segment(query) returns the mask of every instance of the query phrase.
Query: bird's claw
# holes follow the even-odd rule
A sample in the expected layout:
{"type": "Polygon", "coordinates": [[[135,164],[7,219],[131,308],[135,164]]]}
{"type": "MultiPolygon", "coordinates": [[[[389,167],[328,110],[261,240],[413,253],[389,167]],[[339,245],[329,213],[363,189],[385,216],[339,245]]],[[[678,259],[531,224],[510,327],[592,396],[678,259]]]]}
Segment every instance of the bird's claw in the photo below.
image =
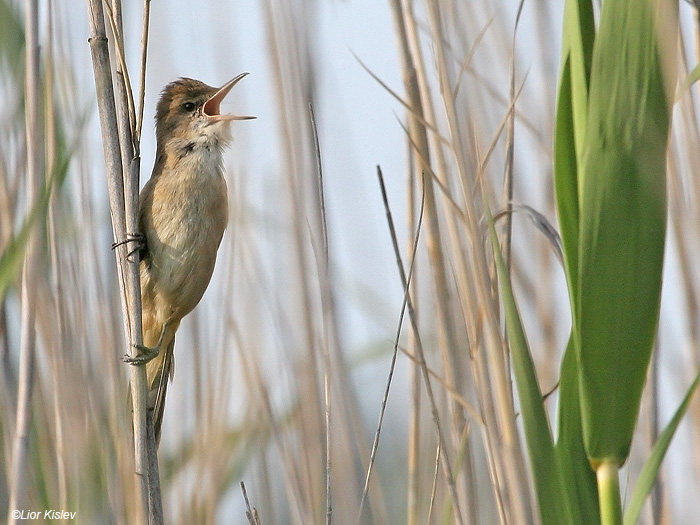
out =
{"type": "Polygon", "coordinates": [[[135,344],[131,345],[138,350],[137,351],[136,355],[127,355],[123,356],[123,361],[128,364],[136,366],[137,365],[141,365],[147,363],[159,355],[160,347],[151,348],[143,345],[135,344]]]}
{"type": "Polygon", "coordinates": [[[130,243],[135,243],[135,247],[127,253],[127,259],[131,262],[133,254],[140,252],[145,248],[146,244],[146,239],[145,235],[141,232],[136,232],[132,233],[127,233],[124,240],[112,243],[111,247],[113,250],[122,245],[130,243]]]}

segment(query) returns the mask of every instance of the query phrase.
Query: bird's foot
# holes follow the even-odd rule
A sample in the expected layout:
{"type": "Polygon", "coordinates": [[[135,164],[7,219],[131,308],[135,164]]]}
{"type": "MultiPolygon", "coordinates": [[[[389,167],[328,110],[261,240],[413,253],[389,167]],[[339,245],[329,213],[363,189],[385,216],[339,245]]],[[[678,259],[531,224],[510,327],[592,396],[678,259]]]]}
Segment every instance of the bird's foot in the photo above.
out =
{"type": "Polygon", "coordinates": [[[111,247],[113,250],[122,245],[130,243],[135,243],[134,248],[127,253],[127,259],[131,262],[132,257],[135,253],[143,251],[146,246],[146,239],[145,235],[141,232],[129,233],[127,232],[125,239],[121,241],[112,243],[111,247]]]}
{"type": "Polygon", "coordinates": [[[137,351],[136,355],[126,355],[122,358],[124,362],[135,366],[147,363],[159,355],[160,350],[159,346],[153,348],[137,344],[132,345],[137,351]]]}

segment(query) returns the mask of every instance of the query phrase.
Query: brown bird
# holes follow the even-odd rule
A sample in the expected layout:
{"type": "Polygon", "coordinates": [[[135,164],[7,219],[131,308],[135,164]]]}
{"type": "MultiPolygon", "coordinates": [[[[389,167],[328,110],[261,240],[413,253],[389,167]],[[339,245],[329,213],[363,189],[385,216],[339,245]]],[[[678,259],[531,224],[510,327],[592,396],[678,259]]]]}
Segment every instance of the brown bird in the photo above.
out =
{"type": "Polygon", "coordinates": [[[242,73],[218,89],[191,78],[181,78],[167,85],[162,92],[155,117],[157,145],[155,165],[150,179],[141,191],[139,207],[139,230],[140,275],[142,302],[143,346],[139,346],[137,355],[124,359],[131,364],[146,364],[148,392],[148,408],[153,410],[155,436],[159,443],[168,379],[172,379],[174,338],[181,321],[199,303],[212,277],[218,248],[228,221],[228,205],[227,186],[223,175],[222,152],[231,140],[230,123],[234,120],[248,120],[256,117],[221,114],[219,105],[235,84],[249,73],[242,73]]]}

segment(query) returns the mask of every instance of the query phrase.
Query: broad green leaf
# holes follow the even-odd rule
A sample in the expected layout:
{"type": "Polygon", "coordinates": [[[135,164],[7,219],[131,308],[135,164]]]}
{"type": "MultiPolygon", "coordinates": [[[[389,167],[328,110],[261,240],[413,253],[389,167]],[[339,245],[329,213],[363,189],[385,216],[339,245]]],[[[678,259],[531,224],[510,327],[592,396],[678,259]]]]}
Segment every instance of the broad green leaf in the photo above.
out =
{"type": "Polygon", "coordinates": [[[562,361],[559,385],[558,436],[555,449],[565,488],[570,499],[575,523],[584,523],[588,525],[598,525],[600,522],[597,487],[595,474],[589,464],[584,446],[581,425],[581,421],[578,380],[578,369],[573,339],[571,335],[562,361]]]}
{"type": "Polygon", "coordinates": [[[530,461],[542,524],[562,525],[575,523],[571,514],[570,504],[558,466],[551,432],[533,362],[507,270],[504,263],[495,231],[491,222],[491,237],[505,316],[511,357],[516,383],[530,461]]]}
{"type": "Polygon", "coordinates": [[[669,0],[606,0],[603,4],[600,29],[594,46],[589,95],[589,108],[581,185],[577,316],[575,337],[578,354],[582,420],[585,446],[592,466],[604,461],[623,463],[628,455],[658,320],[666,220],[666,155],[672,95],[671,82],[677,31],[677,6],[669,0]]]}
{"type": "Polygon", "coordinates": [[[638,520],[644,501],[651,490],[657,477],[663,459],[675,433],[690,404],[692,397],[700,383],[700,372],[695,379],[688,390],[681,404],[667,426],[659,437],[644,465],[632,493],[629,504],[624,515],[624,525],[634,525],[638,520]]]}

